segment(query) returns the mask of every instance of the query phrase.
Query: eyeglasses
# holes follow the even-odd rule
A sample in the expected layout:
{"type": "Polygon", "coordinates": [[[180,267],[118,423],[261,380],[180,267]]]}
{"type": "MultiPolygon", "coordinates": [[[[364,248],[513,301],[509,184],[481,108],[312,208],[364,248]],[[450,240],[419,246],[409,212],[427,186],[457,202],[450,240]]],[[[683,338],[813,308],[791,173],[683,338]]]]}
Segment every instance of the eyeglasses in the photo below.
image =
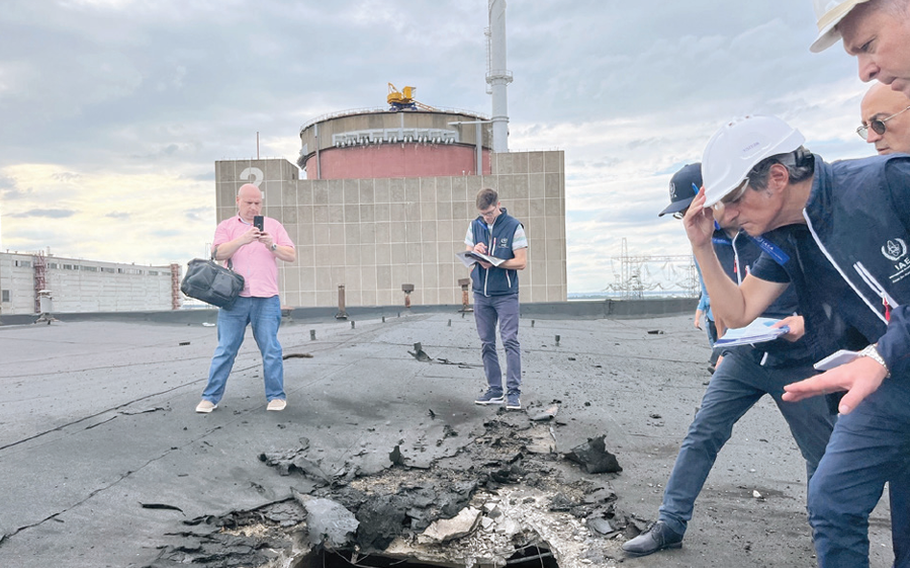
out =
{"type": "Polygon", "coordinates": [[[885,118],[881,119],[875,119],[871,120],[869,125],[864,124],[857,128],[856,131],[859,136],[865,140],[868,140],[868,132],[870,128],[879,135],[883,135],[886,131],[886,127],[885,123],[895,117],[910,109],[910,105],[904,109],[885,118]]]}
{"type": "Polygon", "coordinates": [[[497,211],[498,208],[495,206],[485,211],[479,211],[480,216],[485,218],[494,216],[497,211]]]}
{"type": "Polygon", "coordinates": [[[745,194],[749,184],[749,178],[747,177],[739,186],[715,203],[714,203],[712,207],[716,213],[721,214],[724,212],[725,207],[735,203],[742,199],[745,194]]]}

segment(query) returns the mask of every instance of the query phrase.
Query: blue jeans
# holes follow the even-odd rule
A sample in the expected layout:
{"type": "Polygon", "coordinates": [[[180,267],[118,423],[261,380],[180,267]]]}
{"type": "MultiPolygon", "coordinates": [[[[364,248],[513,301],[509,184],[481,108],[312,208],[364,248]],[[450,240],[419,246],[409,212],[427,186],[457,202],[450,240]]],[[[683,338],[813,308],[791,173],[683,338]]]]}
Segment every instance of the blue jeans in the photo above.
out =
{"type": "Polygon", "coordinates": [[[486,297],[479,293],[474,294],[474,312],[477,331],[482,344],[482,359],[489,388],[497,392],[502,392],[502,373],[496,348],[496,327],[498,321],[500,334],[506,355],[507,371],[506,384],[507,392],[520,394],[521,376],[521,363],[520,346],[518,338],[519,322],[519,296],[516,294],[486,297]]]}
{"type": "Polygon", "coordinates": [[[277,338],[277,334],[281,319],[280,299],[277,295],[269,298],[247,297],[238,297],[230,308],[223,308],[219,310],[217,325],[218,344],[210,366],[208,382],[202,394],[202,398],[217,404],[223,396],[227,380],[240,347],[243,341],[247,324],[251,324],[254,338],[262,355],[266,400],[286,399],[283,387],[283,366],[282,349],[277,338]]]}
{"type": "Polygon", "coordinates": [[[868,517],[881,497],[886,480],[891,482],[892,506],[902,508],[891,514],[896,558],[895,567],[904,568],[910,566],[910,553],[907,542],[901,539],[907,537],[908,495],[910,488],[910,382],[910,376],[885,379],[881,386],[850,413],[839,418],[827,450],[809,487],[809,510],[819,564],[823,568],[861,568],[869,566],[868,517]]]}
{"type": "Polygon", "coordinates": [[[721,449],[731,435],[734,424],[765,394],[770,394],[788,423],[792,434],[807,464],[807,476],[811,478],[824,452],[835,421],[823,396],[815,397],[796,403],[782,402],[783,386],[816,374],[810,363],[780,367],[765,367],[760,364],[763,353],[748,346],[728,350],[713,374],[698,411],[682,444],[672,472],[666,486],[662,504],[659,511],[659,518],[680,535],[684,534],[694,509],[694,503],[721,449]]]}
{"type": "Polygon", "coordinates": [[[705,321],[706,322],[705,329],[706,333],[709,343],[710,347],[713,349],[718,338],[718,334],[715,320],[709,319],[706,316],[705,321]]]}

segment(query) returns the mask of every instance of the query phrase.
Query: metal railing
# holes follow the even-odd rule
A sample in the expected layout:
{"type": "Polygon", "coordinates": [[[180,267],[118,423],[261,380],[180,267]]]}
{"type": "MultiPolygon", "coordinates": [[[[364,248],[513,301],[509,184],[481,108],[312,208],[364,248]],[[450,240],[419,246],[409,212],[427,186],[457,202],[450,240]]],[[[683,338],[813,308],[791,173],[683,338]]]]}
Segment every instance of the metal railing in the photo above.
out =
{"type": "MultiPolygon", "coordinates": [[[[317,123],[326,121],[331,119],[362,114],[376,113],[427,112],[434,112],[432,111],[397,111],[389,110],[388,107],[375,107],[371,108],[358,108],[332,112],[319,116],[308,121],[300,127],[299,133],[317,123]]],[[[439,113],[463,115],[489,121],[489,117],[476,112],[463,109],[443,107],[435,107],[439,113]]]]}

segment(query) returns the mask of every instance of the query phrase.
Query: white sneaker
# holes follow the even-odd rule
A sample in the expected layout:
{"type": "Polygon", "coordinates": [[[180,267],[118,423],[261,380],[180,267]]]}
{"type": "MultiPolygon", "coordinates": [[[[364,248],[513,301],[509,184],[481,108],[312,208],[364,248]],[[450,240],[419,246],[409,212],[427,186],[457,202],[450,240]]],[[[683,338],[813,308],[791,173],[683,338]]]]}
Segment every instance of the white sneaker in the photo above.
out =
{"type": "Polygon", "coordinates": [[[197,406],[195,410],[198,413],[210,413],[217,408],[217,405],[210,401],[206,400],[202,400],[197,406]]]}
{"type": "Polygon", "coordinates": [[[268,402],[267,409],[269,411],[281,411],[285,409],[287,404],[285,399],[274,399],[268,402]]]}

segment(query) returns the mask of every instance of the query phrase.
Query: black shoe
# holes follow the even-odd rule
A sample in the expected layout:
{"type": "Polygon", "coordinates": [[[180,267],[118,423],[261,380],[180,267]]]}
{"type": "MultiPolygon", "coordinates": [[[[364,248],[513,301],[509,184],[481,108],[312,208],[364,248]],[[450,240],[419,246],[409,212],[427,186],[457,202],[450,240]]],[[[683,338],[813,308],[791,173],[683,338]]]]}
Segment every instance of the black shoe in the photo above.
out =
{"type": "Polygon", "coordinates": [[[666,523],[662,521],[658,521],[647,530],[636,537],[626,542],[622,546],[622,550],[631,556],[639,557],[648,555],[664,549],[677,549],[682,547],[682,542],[683,536],[678,534],[669,528],[666,523]]]}

